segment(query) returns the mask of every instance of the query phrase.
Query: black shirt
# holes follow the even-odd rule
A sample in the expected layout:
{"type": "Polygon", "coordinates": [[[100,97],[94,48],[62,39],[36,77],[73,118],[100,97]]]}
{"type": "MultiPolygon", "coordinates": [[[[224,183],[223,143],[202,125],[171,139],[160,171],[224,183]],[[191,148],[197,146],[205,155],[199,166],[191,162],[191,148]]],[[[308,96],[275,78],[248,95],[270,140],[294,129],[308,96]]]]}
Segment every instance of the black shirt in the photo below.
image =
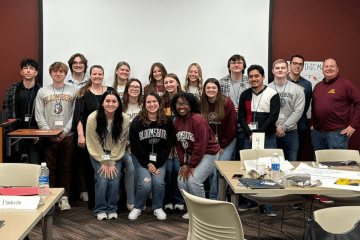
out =
{"type": "Polygon", "coordinates": [[[16,99],[17,109],[18,113],[15,115],[20,117],[18,118],[21,118],[20,128],[24,129],[28,129],[29,127],[29,122],[25,122],[25,114],[29,114],[31,118],[31,121],[30,128],[38,128],[37,125],[34,115],[34,101],[36,97],[38,89],[34,89],[35,85],[31,88],[29,89],[25,88],[24,84],[22,83],[19,88],[19,90],[17,94],[18,95],[16,99]]]}

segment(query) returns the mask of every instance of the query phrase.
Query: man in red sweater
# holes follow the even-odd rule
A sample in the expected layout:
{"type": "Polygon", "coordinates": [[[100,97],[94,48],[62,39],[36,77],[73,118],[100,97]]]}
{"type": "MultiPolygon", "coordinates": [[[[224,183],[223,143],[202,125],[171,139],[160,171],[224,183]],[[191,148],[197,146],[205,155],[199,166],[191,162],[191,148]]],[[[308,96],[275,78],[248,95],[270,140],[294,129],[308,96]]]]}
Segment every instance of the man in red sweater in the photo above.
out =
{"type": "Polygon", "coordinates": [[[335,59],[329,58],[323,62],[323,70],[324,80],[316,85],[313,92],[311,128],[311,137],[314,151],[324,149],[347,149],[348,145],[348,140],[355,131],[360,126],[360,92],[350,81],[339,76],[339,68],[335,59]],[[351,119],[351,107],[353,104],[353,116],[351,119]]]}

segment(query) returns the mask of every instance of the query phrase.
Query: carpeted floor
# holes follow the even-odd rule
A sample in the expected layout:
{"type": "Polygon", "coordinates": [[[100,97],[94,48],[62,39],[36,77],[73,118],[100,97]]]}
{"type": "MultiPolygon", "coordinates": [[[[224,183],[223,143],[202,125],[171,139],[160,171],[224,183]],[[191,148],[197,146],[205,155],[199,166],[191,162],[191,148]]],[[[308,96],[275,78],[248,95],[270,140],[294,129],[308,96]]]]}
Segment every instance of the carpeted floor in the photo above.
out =
{"type": "MultiPolygon", "coordinates": [[[[119,211],[119,218],[115,220],[98,221],[87,207],[87,204],[82,201],[72,205],[72,209],[68,211],[61,211],[57,206],[54,221],[53,236],[55,240],[60,239],[68,240],[89,239],[105,240],[112,239],[141,240],[153,240],[166,239],[181,240],[186,239],[188,230],[188,221],[180,217],[186,212],[176,211],[167,211],[167,219],[162,221],[158,220],[149,206],[142,213],[137,220],[131,221],[127,218],[129,211],[125,210],[119,211]]],[[[261,213],[261,239],[291,239],[279,230],[281,221],[281,211],[282,207],[276,207],[278,214],[276,218],[268,217],[261,213]]],[[[290,205],[285,208],[285,219],[283,229],[291,235],[295,239],[302,239],[304,230],[303,211],[293,210],[290,205]]],[[[251,210],[239,213],[243,226],[246,240],[257,239],[258,233],[257,210],[251,210]]],[[[29,235],[31,240],[42,240],[41,225],[39,222],[34,228],[29,235]]],[[[332,204],[325,204],[314,201],[314,210],[322,208],[335,206],[332,204]]],[[[311,201],[307,201],[305,209],[309,210],[311,201]]]]}

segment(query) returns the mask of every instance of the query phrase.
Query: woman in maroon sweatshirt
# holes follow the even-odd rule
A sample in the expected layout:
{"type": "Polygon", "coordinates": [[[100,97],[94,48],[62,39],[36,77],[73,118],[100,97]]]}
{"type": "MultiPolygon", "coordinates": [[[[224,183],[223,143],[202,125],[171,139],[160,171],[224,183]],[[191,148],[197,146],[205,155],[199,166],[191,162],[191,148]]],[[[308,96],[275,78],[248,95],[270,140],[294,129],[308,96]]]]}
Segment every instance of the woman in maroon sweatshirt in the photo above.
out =
{"type": "MultiPolygon", "coordinates": [[[[230,98],[225,97],[221,92],[219,82],[214,78],[208,78],[204,85],[203,94],[201,98],[201,114],[209,124],[217,139],[220,145],[219,160],[221,161],[230,160],[236,144],[237,130],[237,117],[234,105],[230,98]]],[[[217,200],[219,199],[219,187],[216,167],[213,172],[209,175],[210,189],[209,198],[217,200]]]]}
{"type": "MultiPolygon", "coordinates": [[[[215,167],[214,161],[218,159],[219,156],[220,146],[215,136],[208,123],[200,113],[200,107],[197,99],[194,95],[187,93],[179,93],[171,99],[171,109],[175,112],[176,118],[174,124],[176,135],[176,146],[181,168],[179,172],[178,181],[179,189],[183,189],[193,195],[205,198],[205,194],[203,182],[213,171],[215,167]]],[[[188,212],[182,217],[188,219],[188,212]]]]}

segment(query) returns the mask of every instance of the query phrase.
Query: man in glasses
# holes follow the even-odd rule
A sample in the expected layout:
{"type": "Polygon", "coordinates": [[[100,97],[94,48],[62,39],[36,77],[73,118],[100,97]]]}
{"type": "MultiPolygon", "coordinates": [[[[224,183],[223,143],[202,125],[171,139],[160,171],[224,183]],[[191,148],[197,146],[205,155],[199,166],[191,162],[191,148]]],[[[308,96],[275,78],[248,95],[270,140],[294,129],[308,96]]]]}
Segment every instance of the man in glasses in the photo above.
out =
{"type": "Polygon", "coordinates": [[[288,75],[287,74],[287,79],[292,82],[297,84],[304,91],[305,97],[305,102],[304,111],[300,119],[297,124],[297,129],[299,142],[299,146],[297,156],[297,161],[301,161],[301,154],[303,150],[305,143],[307,132],[308,127],[307,118],[307,114],[311,100],[312,96],[312,86],[310,82],[302,77],[300,75],[303,70],[304,66],[304,58],[300,55],[295,55],[291,57],[289,67],[290,71],[288,75]]]}
{"type": "Polygon", "coordinates": [[[89,81],[89,77],[90,76],[86,75],[87,65],[88,62],[84,55],[79,53],[74,53],[76,54],[72,55],[68,62],[71,73],[67,76],[65,80],[65,84],[67,84],[73,87],[77,90],[78,90],[83,86],[84,86],[87,81],[88,79],[89,81]]]}

